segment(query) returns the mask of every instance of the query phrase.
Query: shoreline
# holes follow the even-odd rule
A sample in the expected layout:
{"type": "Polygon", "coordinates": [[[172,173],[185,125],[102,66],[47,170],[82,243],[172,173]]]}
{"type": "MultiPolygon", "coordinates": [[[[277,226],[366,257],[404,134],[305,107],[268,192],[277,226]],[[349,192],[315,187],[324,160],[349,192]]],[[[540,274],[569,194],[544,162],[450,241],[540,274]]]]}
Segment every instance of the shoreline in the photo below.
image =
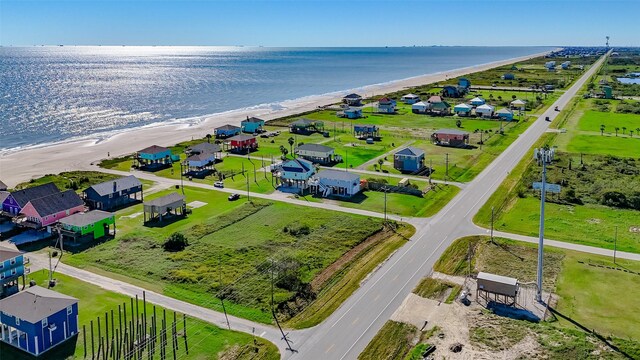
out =
{"type": "Polygon", "coordinates": [[[366,98],[368,93],[384,94],[412,87],[444,81],[448,78],[452,78],[542,56],[550,51],[546,51],[529,55],[440,72],[422,75],[318,95],[314,95],[268,104],[261,104],[246,108],[190,118],[177,119],[166,124],[156,123],[134,128],[120,130],[52,143],[41,144],[14,150],[8,149],[0,153],[0,179],[10,187],[39,176],[73,170],[88,170],[94,162],[106,158],[108,153],[112,158],[129,154],[150,145],[170,146],[180,142],[203,137],[208,133],[213,133],[213,128],[229,123],[238,124],[248,116],[254,116],[269,120],[297,114],[315,109],[320,106],[339,102],[344,95],[351,92],[361,92],[366,98]]]}

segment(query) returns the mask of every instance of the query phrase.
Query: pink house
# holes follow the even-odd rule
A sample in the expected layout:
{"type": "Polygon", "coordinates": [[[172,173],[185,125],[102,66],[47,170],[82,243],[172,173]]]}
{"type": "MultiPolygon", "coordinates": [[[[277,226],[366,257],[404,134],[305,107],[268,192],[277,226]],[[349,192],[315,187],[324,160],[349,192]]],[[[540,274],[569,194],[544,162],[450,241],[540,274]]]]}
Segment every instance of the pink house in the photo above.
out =
{"type": "Polygon", "coordinates": [[[32,227],[42,227],[50,225],[65,217],[85,210],[84,204],[81,198],[71,189],[66,191],[57,193],[34,199],[28,202],[20,212],[24,225],[32,227]]]}

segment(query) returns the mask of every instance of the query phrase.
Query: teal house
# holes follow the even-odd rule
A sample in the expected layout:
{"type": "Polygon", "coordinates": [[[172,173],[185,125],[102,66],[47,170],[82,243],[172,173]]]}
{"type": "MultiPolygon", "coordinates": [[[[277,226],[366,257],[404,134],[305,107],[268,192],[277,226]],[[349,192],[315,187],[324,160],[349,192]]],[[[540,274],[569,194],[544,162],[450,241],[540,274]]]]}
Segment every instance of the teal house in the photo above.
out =
{"type": "Polygon", "coordinates": [[[19,251],[15,245],[6,241],[0,243],[0,298],[3,298],[18,292],[18,279],[25,274],[23,253],[19,251]]]}
{"type": "Polygon", "coordinates": [[[139,151],[135,154],[135,162],[140,169],[147,170],[157,170],[169,166],[180,159],[178,155],[173,155],[170,149],[161,146],[153,145],[139,151]]]}
{"type": "Polygon", "coordinates": [[[247,133],[258,133],[263,131],[263,126],[265,125],[265,121],[261,119],[254,117],[247,117],[247,119],[241,122],[241,126],[242,132],[247,133]]]}
{"type": "Polygon", "coordinates": [[[497,117],[501,119],[506,121],[510,121],[514,119],[513,118],[514,115],[512,111],[508,109],[504,108],[496,112],[497,117]]]}

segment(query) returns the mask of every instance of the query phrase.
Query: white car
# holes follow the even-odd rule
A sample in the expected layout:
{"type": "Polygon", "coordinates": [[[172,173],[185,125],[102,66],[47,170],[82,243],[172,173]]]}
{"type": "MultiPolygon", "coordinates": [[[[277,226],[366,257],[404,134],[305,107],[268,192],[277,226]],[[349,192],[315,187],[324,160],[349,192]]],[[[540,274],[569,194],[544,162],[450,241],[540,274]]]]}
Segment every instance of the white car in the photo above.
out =
{"type": "Polygon", "coordinates": [[[219,188],[224,188],[224,183],[221,181],[217,181],[215,182],[214,183],[214,187],[219,188]]]}

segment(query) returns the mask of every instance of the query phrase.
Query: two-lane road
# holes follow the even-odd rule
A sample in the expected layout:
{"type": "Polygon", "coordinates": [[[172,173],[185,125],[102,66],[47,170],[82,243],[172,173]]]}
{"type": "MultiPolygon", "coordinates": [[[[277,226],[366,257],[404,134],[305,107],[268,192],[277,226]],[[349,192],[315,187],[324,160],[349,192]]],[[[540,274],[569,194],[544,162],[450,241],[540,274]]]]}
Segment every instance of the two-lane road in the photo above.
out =
{"type": "Polygon", "coordinates": [[[450,243],[459,237],[477,233],[477,227],[472,225],[470,219],[474,216],[511,171],[524,156],[529,156],[529,150],[551,124],[543,119],[548,116],[552,121],[559,114],[552,109],[556,106],[563,109],[604,61],[604,56],[595,64],[510,146],[450,202],[446,207],[419,229],[409,242],[394,255],[368,279],[366,283],[323,323],[307,332],[293,334],[294,348],[299,352],[282,354],[287,358],[302,359],[355,359],[410,292],[418,284],[422,277],[430,273],[434,263],[450,243]]]}

